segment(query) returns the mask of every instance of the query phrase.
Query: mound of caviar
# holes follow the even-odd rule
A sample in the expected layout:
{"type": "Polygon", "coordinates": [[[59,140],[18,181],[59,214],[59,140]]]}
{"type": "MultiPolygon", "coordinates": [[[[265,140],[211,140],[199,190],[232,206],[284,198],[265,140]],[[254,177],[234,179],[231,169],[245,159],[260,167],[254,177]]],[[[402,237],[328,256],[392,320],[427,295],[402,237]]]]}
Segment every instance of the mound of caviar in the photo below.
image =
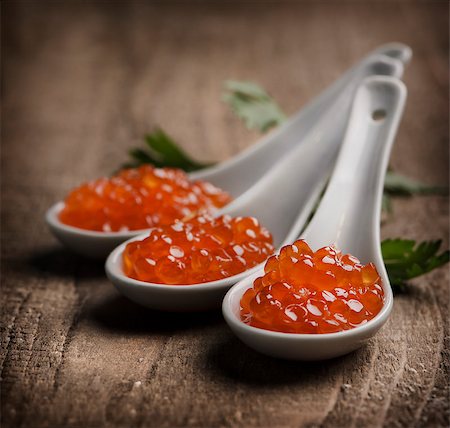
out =
{"type": "Polygon", "coordinates": [[[183,284],[196,284],[220,279],[234,275],[263,262],[274,251],[271,234],[252,217],[241,217],[233,218],[226,216],[214,218],[207,214],[203,214],[188,221],[178,221],[169,226],[163,226],[152,229],[149,236],[142,241],[135,241],[128,244],[123,252],[123,263],[125,274],[132,278],[148,282],[178,285],[183,284]]]}
{"type": "Polygon", "coordinates": [[[135,169],[126,169],[111,178],[102,178],[82,185],[71,192],[66,199],[64,208],[61,212],[59,218],[63,223],[83,229],[106,232],[144,229],[156,226],[172,224],[175,220],[183,218],[205,210],[210,211],[225,205],[231,200],[230,196],[210,183],[199,181],[192,182],[182,170],[166,168],[155,168],[149,165],[145,165],[135,169]]]}
{"type": "Polygon", "coordinates": [[[313,252],[304,240],[298,240],[293,244],[282,248],[279,255],[270,257],[265,266],[265,275],[256,279],[252,287],[245,292],[241,300],[241,320],[250,325],[264,329],[290,333],[331,333],[350,329],[366,322],[374,317],[382,309],[384,297],[381,279],[373,263],[363,266],[358,259],[350,255],[344,255],[333,247],[325,247],[313,252]]]}

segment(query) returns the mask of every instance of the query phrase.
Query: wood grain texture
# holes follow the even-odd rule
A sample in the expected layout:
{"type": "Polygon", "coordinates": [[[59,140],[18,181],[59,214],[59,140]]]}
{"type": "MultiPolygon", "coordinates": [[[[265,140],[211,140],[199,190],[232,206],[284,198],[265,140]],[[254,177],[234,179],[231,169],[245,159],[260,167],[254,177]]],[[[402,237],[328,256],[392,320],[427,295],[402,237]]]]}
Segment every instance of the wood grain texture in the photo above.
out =
{"type": "MultiPolygon", "coordinates": [[[[204,426],[445,427],[449,422],[448,268],[441,269],[413,282],[408,292],[396,296],[392,317],[384,329],[364,348],[343,358],[315,364],[293,363],[269,359],[246,348],[229,332],[219,312],[187,315],[157,314],[122,299],[104,277],[102,264],[80,258],[59,247],[42,222],[45,210],[77,183],[115,170],[124,159],[124,153],[155,125],[163,127],[193,155],[202,160],[224,160],[255,141],[258,134],[246,131],[219,100],[224,78],[252,79],[265,86],[288,112],[294,112],[369,50],[393,39],[413,46],[415,56],[405,75],[410,97],[391,160],[394,169],[432,184],[448,184],[448,3],[332,2],[181,2],[177,3],[123,2],[21,2],[3,2],[2,21],[3,40],[2,205],[1,411],[3,427],[204,426]]],[[[393,214],[382,228],[383,236],[425,239],[443,238],[448,247],[448,198],[442,197],[396,199],[393,214]]]]}

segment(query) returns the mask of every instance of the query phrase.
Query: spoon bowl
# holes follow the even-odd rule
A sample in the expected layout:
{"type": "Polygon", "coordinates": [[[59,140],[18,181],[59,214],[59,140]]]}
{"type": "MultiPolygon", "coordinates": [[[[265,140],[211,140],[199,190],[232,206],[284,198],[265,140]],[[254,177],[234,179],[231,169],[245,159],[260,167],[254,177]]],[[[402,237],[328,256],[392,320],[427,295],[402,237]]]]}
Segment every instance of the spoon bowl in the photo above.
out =
{"type": "Polygon", "coordinates": [[[240,320],[240,301],[246,290],[252,287],[254,279],[263,274],[263,268],[232,287],[225,296],[222,307],[224,318],[234,333],[247,345],[260,352],[275,357],[300,360],[318,360],[331,358],[346,354],[360,347],[380,329],[387,320],[392,309],[393,301],[392,291],[381,254],[379,225],[381,202],[385,172],[387,168],[389,156],[406,98],[406,89],[398,79],[387,77],[373,77],[367,79],[357,91],[347,131],[338,159],[327,189],[313,218],[302,236],[314,251],[326,245],[335,245],[338,249],[356,256],[364,263],[374,262],[382,281],[384,296],[384,303],[380,312],[372,319],[366,323],[349,330],[327,334],[299,334],[268,331],[245,324],[240,320]]]}
{"type": "Polygon", "coordinates": [[[45,219],[51,231],[58,239],[62,243],[76,253],[92,258],[104,258],[115,248],[124,241],[134,236],[144,233],[145,230],[115,232],[101,232],[82,229],[64,224],[59,219],[59,215],[64,207],[64,202],[58,202],[47,211],[45,219]]]}
{"type": "MultiPolygon", "coordinates": [[[[259,181],[267,183],[266,172],[306,140],[321,139],[320,135],[313,137],[313,132],[320,133],[320,123],[333,120],[332,115],[342,115],[339,111],[330,107],[341,103],[343,110],[350,103],[355,89],[361,80],[368,75],[381,74],[401,76],[403,69],[402,64],[406,64],[411,56],[411,48],[400,43],[390,43],[379,47],[354,66],[322,93],[277,129],[246,150],[229,160],[213,167],[189,174],[191,180],[206,180],[230,193],[235,198],[246,198],[250,189],[259,181]]],[[[60,221],[58,215],[64,206],[64,202],[58,202],[49,209],[46,215],[46,221],[52,233],[67,247],[78,253],[89,257],[104,258],[119,244],[141,234],[144,230],[138,230],[119,232],[100,232],[90,231],[66,225],[60,221]]],[[[256,211],[247,206],[243,211],[248,212],[256,211]]],[[[289,215],[295,215],[298,208],[294,208],[289,215]]],[[[297,228],[305,221],[299,218],[297,228]]],[[[260,196],[259,203],[266,204],[260,196]]],[[[331,158],[335,155],[330,151],[328,154],[331,158]]],[[[234,211],[235,203],[229,210],[234,211]]],[[[314,189],[320,186],[315,182],[314,189]]],[[[293,235],[282,238],[290,239],[293,235]]],[[[270,228],[272,224],[266,224],[270,228]]],[[[295,228],[291,231],[295,233],[295,228]]]]}
{"type": "Polygon", "coordinates": [[[226,291],[235,283],[258,269],[259,265],[251,269],[234,276],[226,278],[221,280],[198,284],[178,285],[171,285],[145,282],[133,279],[125,275],[123,269],[122,254],[127,244],[134,241],[143,239],[149,235],[146,232],[145,234],[132,238],[118,246],[108,257],[105,265],[105,269],[107,276],[119,292],[131,300],[143,306],[158,310],[178,312],[205,311],[217,307],[219,302],[221,302],[226,291]]]}
{"type": "Polygon", "coordinates": [[[315,361],[333,358],[344,355],[362,346],[385,324],[392,310],[393,298],[389,287],[384,287],[385,297],[383,308],[373,319],[358,327],[340,332],[324,334],[299,334],[271,331],[258,328],[246,324],[240,320],[240,301],[246,290],[252,287],[254,280],[263,274],[262,269],[238,283],[230,289],[223,300],[222,309],[225,320],[231,329],[242,342],[261,353],[272,357],[293,360],[315,361]]]}
{"type": "MultiPolygon", "coordinates": [[[[246,192],[223,209],[218,214],[228,214],[232,216],[254,216],[271,231],[276,248],[298,237],[326,182],[344,136],[352,102],[353,93],[338,98],[327,110],[313,129],[304,138],[299,145],[269,170],[265,176],[246,192]]],[[[164,285],[135,280],[126,276],[122,267],[122,255],[127,243],[119,246],[107,259],[105,268],[108,276],[119,291],[134,301],[154,309],[175,310],[193,310],[208,309],[219,306],[224,294],[232,286],[262,266],[256,266],[237,275],[215,281],[192,285],[164,285]]],[[[365,75],[371,75],[374,70],[382,71],[389,75],[400,76],[403,70],[401,63],[392,59],[381,58],[372,60],[365,69],[365,75]]]]}

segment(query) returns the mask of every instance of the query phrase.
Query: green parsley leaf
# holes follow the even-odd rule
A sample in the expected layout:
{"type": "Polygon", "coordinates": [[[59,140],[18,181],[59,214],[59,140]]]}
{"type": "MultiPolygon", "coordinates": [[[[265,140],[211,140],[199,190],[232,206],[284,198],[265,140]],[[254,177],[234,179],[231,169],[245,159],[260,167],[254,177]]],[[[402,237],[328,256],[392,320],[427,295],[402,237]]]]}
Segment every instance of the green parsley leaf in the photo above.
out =
{"type": "Polygon", "coordinates": [[[386,174],[384,188],[386,193],[393,196],[405,196],[431,194],[448,194],[448,189],[437,186],[430,186],[413,179],[400,174],[389,171],[386,174]]]}
{"type": "Polygon", "coordinates": [[[159,160],[154,158],[152,153],[150,153],[140,148],[134,148],[129,151],[129,155],[133,158],[135,163],[141,164],[150,163],[156,165],[154,166],[159,166],[160,163],[159,160]]]}
{"type": "Polygon", "coordinates": [[[392,213],[392,201],[390,196],[385,192],[384,192],[382,196],[382,211],[383,211],[389,214],[392,213]]]}
{"type": "Polygon", "coordinates": [[[425,241],[418,244],[414,240],[398,239],[386,239],[381,244],[381,248],[384,261],[392,287],[395,289],[399,289],[404,286],[405,282],[411,279],[427,273],[449,262],[450,258],[450,253],[448,250],[438,254],[439,249],[441,245],[441,240],[429,241],[425,241]]]}
{"type": "Polygon", "coordinates": [[[202,163],[194,160],[190,157],[162,130],[158,128],[150,134],[145,136],[146,148],[135,148],[129,151],[132,161],[122,166],[126,168],[135,167],[145,164],[152,164],[157,167],[168,167],[179,168],[189,172],[201,169],[211,165],[212,164],[202,163]]]}
{"type": "Polygon", "coordinates": [[[286,120],[286,116],[276,102],[268,94],[264,89],[255,83],[251,82],[237,81],[230,80],[225,82],[225,87],[226,91],[223,96],[223,101],[227,103],[235,114],[239,117],[244,120],[245,124],[248,129],[256,129],[261,132],[265,132],[271,128],[280,124],[286,120]]]}
{"type": "MultiPolygon", "coordinates": [[[[252,82],[230,80],[225,82],[225,87],[228,92],[225,93],[223,98],[225,102],[229,104],[234,113],[243,120],[249,129],[255,129],[264,132],[271,128],[280,124],[286,119],[286,116],[276,102],[268,94],[262,87],[252,82]]],[[[430,186],[403,175],[388,171],[385,180],[385,195],[383,201],[383,209],[388,212],[392,212],[390,196],[409,196],[419,194],[448,194],[448,189],[436,186],[430,186]]]]}
{"type": "MultiPolygon", "coordinates": [[[[431,241],[425,241],[418,244],[414,240],[398,239],[386,239],[381,244],[382,253],[391,284],[394,289],[401,289],[406,281],[429,272],[449,262],[450,254],[449,250],[438,253],[441,244],[441,240],[431,241]]],[[[287,118],[281,109],[265,90],[253,82],[226,81],[225,86],[228,92],[224,95],[223,99],[244,122],[249,129],[256,129],[263,132],[283,122],[287,118]]],[[[186,171],[194,171],[211,165],[198,162],[189,157],[162,129],[157,129],[152,133],[145,136],[146,148],[134,148],[129,153],[133,161],[123,167],[134,167],[144,164],[151,163],[158,167],[166,166],[180,168],[186,171]]],[[[388,171],[386,175],[383,199],[383,209],[391,211],[390,196],[424,194],[448,194],[448,189],[434,186],[428,186],[408,177],[388,171]]]]}

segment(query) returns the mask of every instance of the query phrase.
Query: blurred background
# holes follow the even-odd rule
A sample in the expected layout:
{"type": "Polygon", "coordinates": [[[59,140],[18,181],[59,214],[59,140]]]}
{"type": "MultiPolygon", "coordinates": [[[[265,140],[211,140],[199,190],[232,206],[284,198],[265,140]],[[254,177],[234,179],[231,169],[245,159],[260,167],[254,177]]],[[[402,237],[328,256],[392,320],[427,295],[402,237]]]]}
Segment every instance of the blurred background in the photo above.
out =
{"type": "Polygon", "coordinates": [[[127,150],[157,125],[163,128],[194,156],[203,160],[219,160],[227,158],[255,141],[259,134],[248,132],[221,101],[224,79],[253,80],[266,88],[286,112],[293,113],[321,91],[351,65],[376,46],[389,41],[401,41],[413,47],[414,59],[404,76],[410,94],[404,121],[409,125],[401,128],[392,158],[394,168],[431,183],[447,183],[448,51],[447,2],[366,2],[350,1],[306,2],[226,1],[204,2],[193,1],[171,2],[108,2],[78,1],[61,2],[6,1],[3,8],[4,115],[6,144],[13,138],[22,141],[23,151],[33,147],[34,157],[16,156],[8,168],[25,169],[30,173],[41,166],[34,160],[41,155],[47,159],[46,174],[48,182],[55,177],[63,178],[69,187],[84,179],[109,173],[122,162],[127,150]],[[75,167],[69,171],[61,160],[69,157],[75,167]]]}

